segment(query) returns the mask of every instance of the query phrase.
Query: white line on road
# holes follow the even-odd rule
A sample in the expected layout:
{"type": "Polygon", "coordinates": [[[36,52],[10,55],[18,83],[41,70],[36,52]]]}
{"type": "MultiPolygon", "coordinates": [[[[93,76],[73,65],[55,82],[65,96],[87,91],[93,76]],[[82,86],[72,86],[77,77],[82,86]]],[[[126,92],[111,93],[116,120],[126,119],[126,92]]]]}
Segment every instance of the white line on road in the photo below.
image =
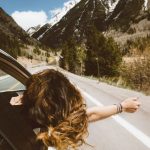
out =
{"type": "MultiPolygon", "coordinates": [[[[134,136],[140,141],[147,147],[150,148],[150,137],[145,134],[134,126],[121,117],[117,115],[115,116],[112,117],[112,118],[123,127],[134,136]]],[[[84,95],[92,102],[98,106],[104,106],[104,105],[95,99],[90,95],[78,87],[79,89],[83,94],[84,95]]]]}

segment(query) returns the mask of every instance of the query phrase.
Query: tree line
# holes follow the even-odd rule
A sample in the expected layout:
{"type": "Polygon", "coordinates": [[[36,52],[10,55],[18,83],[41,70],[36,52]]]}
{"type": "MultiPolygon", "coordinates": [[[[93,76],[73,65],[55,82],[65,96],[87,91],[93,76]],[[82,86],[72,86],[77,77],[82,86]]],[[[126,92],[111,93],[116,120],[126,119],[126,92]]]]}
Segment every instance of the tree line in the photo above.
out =
{"type": "Polygon", "coordinates": [[[86,42],[77,43],[75,39],[74,38],[67,40],[63,46],[62,45],[62,50],[61,54],[62,58],[60,60],[60,66],[65,69],[71,72],[78,74],[92,75],[100,77],[105,76],[114,76],[118,75],[119,71],[119,67],[122,60],[122,55],[118,45],[116,43],[113,39],[114,38],[107,38],[94,27],[90,27],[92,28],[87,29],[87,38],[86,42]]]}

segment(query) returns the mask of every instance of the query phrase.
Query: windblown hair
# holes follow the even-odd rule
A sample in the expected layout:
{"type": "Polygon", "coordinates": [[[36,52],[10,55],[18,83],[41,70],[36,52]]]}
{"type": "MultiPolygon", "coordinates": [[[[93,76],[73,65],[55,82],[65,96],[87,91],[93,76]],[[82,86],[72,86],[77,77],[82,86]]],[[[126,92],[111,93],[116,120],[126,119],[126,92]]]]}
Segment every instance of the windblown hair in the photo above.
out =
{"type": "Polygon", "coordinates": [[[84,140],[87,135],[87,122],[86,106],[84,101],[79,91],[75,87],[74,85],[70,83],[68,79],[61,73],[52,69],[48,69],[33,75],[28,81],[27,84],[27,89],[24,93],[22,100],[24,107],[29,113],[32,119],[42,126],[42,131],[38,134],[37,139],[42,140],[47,147],[50,146],[54,147],[58,150],[77,149],[77,147],[82,145],[86,141],[84,140]]]}

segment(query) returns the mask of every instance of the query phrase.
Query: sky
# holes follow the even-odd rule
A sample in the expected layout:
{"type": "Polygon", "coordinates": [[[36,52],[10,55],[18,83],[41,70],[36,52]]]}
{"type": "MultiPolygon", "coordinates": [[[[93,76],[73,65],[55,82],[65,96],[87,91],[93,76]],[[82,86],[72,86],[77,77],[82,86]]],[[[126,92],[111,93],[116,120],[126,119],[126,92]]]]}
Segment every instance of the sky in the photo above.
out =
{"type": "Polygon", "coordinates": [[[66,14],[69,9],[73,7],[76,3],[80,1],[81,0],[0,0],[0,7],[1,7],[11,16],[12,16],[15,21],[25,30],[29,29],[28,28],[36,26],[40,24],[41,25],[45,24],[46,23],[51,23],[52,25],[54,24],[62,18],[62,16],[66,14]]]}

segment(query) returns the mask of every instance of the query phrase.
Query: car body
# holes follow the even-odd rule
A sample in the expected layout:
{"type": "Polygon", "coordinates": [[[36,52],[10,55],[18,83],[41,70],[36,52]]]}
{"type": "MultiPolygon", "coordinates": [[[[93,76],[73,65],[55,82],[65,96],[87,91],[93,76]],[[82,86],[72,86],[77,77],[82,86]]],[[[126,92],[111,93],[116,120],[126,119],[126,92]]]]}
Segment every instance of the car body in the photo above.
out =
{"type": "MultiPolygon", "coordinates": [[[[11,91],[7,90],[0,91],[0,140],[0,150],[41,150],[39,145],[36,141],[36,135],[33,131],[31,127],[23,119],[20,114],[17,114],[13,109],[9,102],[11,97],[16,96],[17,96],[19,92],[24,92],[25,88],[24,89],[10,90],[11,91]]],[[[8,54],[2,50],[0,50],[0,69],[6,73],[14,78],[23,85],[25,86],[27,81],[31,76],[31,73],[28,71],[12,57],[8,54]]],[[[2,86],[6,86],[1,84],[0,87],[3,88],[2,86]]]]}

